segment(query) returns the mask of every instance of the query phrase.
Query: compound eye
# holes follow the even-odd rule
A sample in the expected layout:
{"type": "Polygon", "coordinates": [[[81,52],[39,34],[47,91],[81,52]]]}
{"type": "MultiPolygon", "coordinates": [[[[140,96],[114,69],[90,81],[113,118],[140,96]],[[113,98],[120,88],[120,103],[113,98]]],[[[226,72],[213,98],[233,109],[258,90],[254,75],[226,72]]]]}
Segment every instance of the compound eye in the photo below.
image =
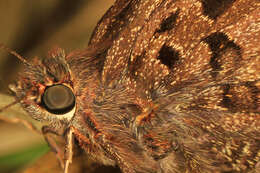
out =
{"type": "Polygon", "coordinates": [[[58,114],[64,114],[70,111],[74,108],[75,104],[75,97],[71,89],[68,87],[64,85],[60,84],[61,85],[56,85],[50,86],[46,88],[42,97],[42,103],[45,108],[51,113],[58,114]]]}

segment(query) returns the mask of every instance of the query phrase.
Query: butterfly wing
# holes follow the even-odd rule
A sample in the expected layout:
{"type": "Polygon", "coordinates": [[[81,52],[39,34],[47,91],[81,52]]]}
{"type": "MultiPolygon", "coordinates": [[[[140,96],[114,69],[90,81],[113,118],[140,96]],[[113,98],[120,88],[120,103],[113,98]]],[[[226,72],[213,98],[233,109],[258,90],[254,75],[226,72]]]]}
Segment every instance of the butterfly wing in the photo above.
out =
{"type": "MultiPolygon", "coordinates": [[[[143,130],[144,144],[156,158],[163,158],[161,162],[163,170],[174,170],[179,173],[185,170],[206,172],[219,171],[248,171],[254,168],[259,161],[260,145],[260,104],[259,100],[260,94],[260,78],[259,33],[260,29],[259,22],[259,3],[251,1],[244,2],[240,1],[218,4],[205,1],[201,3],[188,1],[178,1],[167,9],[177,9],[168,13],[163,10],[156,15],[161,15],[164,11],[166,15],[150,39],[145,46],[144,51],[136,57],[135,63],[131,64],[133,71],[139,62],[140,67],[133,73],[139,85],[143,86],[148,99],[154,100],[161,108],[155,111],[156,116],[152,120],[153,127],[146,125],[143,130]],[[223,5],[218,9],[213,5],[223,5]]],[[[152,20],[150,25],[154,24],[156,20],[152,20]]]]}
{"type": "Polygon", "coordinates": [[[162,169],[169,172],[181,172],[185,170],[206,172],[217,171],[247,171],[253,169],[259,161],[260,145],[260,107],[259,103],[260,87],[260,73],[259,38],[260,24],[259,1],[213,1],[207,0],[167,1],[118,1],[101,20],[90,43],[98,42],[106,37],[112,37],[113,43],[107,54],[102,73],[102,81],[111,86],[116,85],[122,81],[127,81],[127,85],[141,98],[156,105],[149,114],[150,122],[141,123],[135,122],[136,131],[141,136],[144,147],[155,159],[160,160],[162,169]]]}
{"type": "MultiPolygon", "coordinates": [[[[165,172],[208,172],[247,171],[259,169],[260,147],[260,107],[259,103],[260,91],[260,48],[259,43],[260,21],[259,4],[258,0],[236,1],[195,0],[175,1],[168,0],[130,1],[123,1],[117,0],[100,21],[95,30],[90,41],[90,46],[103,44],[104,40],[109,40],[110,43],[100,57],[96,56],[103,63],[98,63],[101,81],[106,88],[117,88],[121,86],[130,93],[134,93],[131,98],[135,97],[135,103],[143,112],[137,116],[130,117],[130,125],[126,125],[135,136],[138,143],[145,152],[147,156],[158,162],[159,168],[165,172]]],[[[137,153],[135,158],[131,155],[134,151],[127,152],[118,145],[118,153],[122,152],[137,162],[131,162],[133,169],[138,168],[138,160],[141,155],[137,153]]],[[[114,106],[126,102],[128,95],[120,91],[117,96],[112,96],[114,106]]],[[[110,122],[112,118],[116,119],[112,113],[107,119],[100,120],[110,130],[121,125],[111,127],[110,122]]],[[[128,107],[131,113],[133,108],[128,107]]]]}

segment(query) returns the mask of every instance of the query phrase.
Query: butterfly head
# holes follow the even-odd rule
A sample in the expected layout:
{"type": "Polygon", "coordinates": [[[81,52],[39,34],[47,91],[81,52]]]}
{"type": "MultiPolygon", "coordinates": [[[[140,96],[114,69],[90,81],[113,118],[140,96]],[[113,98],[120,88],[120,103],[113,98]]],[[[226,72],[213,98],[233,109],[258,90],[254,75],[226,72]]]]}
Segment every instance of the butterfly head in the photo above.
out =
{"type": "Polygon", "coordinates": [[[41,61],[37,59],[32,63],[26,63],[24,70],[20,75],[19,80],[14,84],[10,85],[10,89],[15,93],[17,99],[22,105],[27,112],[29,112],[32,117],[37,120],[54,122],[57,120],[69,121],[73,116],[76,108],[74,91],[73,88],[73,83],[71,79],[71,75],[68,64],[65,59],[65,54],[63,50],[59,49],[51,52],[49,56],[41,61]]]}

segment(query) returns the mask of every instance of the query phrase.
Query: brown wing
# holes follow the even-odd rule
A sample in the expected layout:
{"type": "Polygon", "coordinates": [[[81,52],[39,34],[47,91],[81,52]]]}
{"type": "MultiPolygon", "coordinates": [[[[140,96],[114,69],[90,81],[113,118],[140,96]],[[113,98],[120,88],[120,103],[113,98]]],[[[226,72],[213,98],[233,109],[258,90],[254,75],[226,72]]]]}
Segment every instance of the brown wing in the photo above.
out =
{"type": "Polygon", "coordinates": [[[89,42],[89,45],[93,45],[102,44],[103,41],[108,39],[113,40],[117,37],[119,32],[129,23],[129,18],[132,11],[131,7],[133,4],[131,1],[127,0],[117,0],[114,4],[105,14],[100,20],[97,25],[92,34],[91,38],[89,42]]]}
{"type": "Polygon", "coordinates": [[[137,136],[147,153],[160,163],[160,167],[166,172],[234,172],[257,171],[260,163],[260,50],[260,4],[258,0],[229,0],[225,1],[209,0],[181,0],[177,1],[167,0],[155,0],[143,1],[134,0],[130,1],[117,1],[101,20],[96,28],[89,45],[98,44],[107,39],[112,40],[113,43],[106,53],[102,69],[102,80],[105,85],[112,88],[120,83],[120,86],[124,85],[137,95],[137,102],[144,112],[136,117],[132,126],[137,136]]]}
{"type": "Polygon", "coordinates": [[[218,172],[233,171],[242,172],[259,169],[255,166],[260,163],[260,56],[259,34],[260,30],[260,18],[259,1],[231,1],[219,4],[215,1],[179,1],[169,5],[168,10],[161,8],[160,12],[156,13],[144,28],[148,28],[152,32],[150,38],[138,37],[131,57],[132,63],[130,67],[132,76],[136,81],[136,85],[144,88],[141,92],[146,93],[147,98],[153,100],[155,104],[159,105],[159,110],[155,110],[150,123],[141,126],[144,144],[149,152],[153,154],[154,158],[159,159],[164,170],[174,170],[179,173],[188,170],[192,172],[218,172]],[[160,21],[163,12],[166,16],[160,21]],[[157,26],[154,22],[159,21],[157,26]],[[159,16],[157,21],[155,16],[159,16]]]}

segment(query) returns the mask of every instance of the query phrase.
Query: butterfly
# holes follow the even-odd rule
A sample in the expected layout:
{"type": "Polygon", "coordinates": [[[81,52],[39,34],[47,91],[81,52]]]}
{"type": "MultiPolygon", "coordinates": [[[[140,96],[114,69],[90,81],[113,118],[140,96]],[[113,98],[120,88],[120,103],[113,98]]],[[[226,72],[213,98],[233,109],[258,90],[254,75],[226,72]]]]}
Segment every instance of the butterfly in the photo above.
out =
{"type": "Polygon", "coordinates": [[[117,165],[123,173],[134,173],[139,172],[148,173],[159,172],[163,173],[202,172],[260,172],[260,47],[259,43],[260,21],[260,4],[258,0],[228,0],[224,1],[210,0],[149,0],[145,1],[129,0],[117,0],[99,21],[91,37],[88,48],[66,54],[64,50],[58,49],[50,52],[48,56],[41,61],[36,59],[33,63],[27,61],[17,55],[23,62],[25,67],[16,84],[10,86],[17,100],[32,118],[41,121],[47,121],[49,125],[43,127],[42,131],[52,149],[58,153],[57,145],[46,135],[50,133],[65,136],[66,142],[64,158],[64,172],[67,173],[69,165],[72,161],[73,143],[77,143],[94,160],[105,165],[117,165]]]}

